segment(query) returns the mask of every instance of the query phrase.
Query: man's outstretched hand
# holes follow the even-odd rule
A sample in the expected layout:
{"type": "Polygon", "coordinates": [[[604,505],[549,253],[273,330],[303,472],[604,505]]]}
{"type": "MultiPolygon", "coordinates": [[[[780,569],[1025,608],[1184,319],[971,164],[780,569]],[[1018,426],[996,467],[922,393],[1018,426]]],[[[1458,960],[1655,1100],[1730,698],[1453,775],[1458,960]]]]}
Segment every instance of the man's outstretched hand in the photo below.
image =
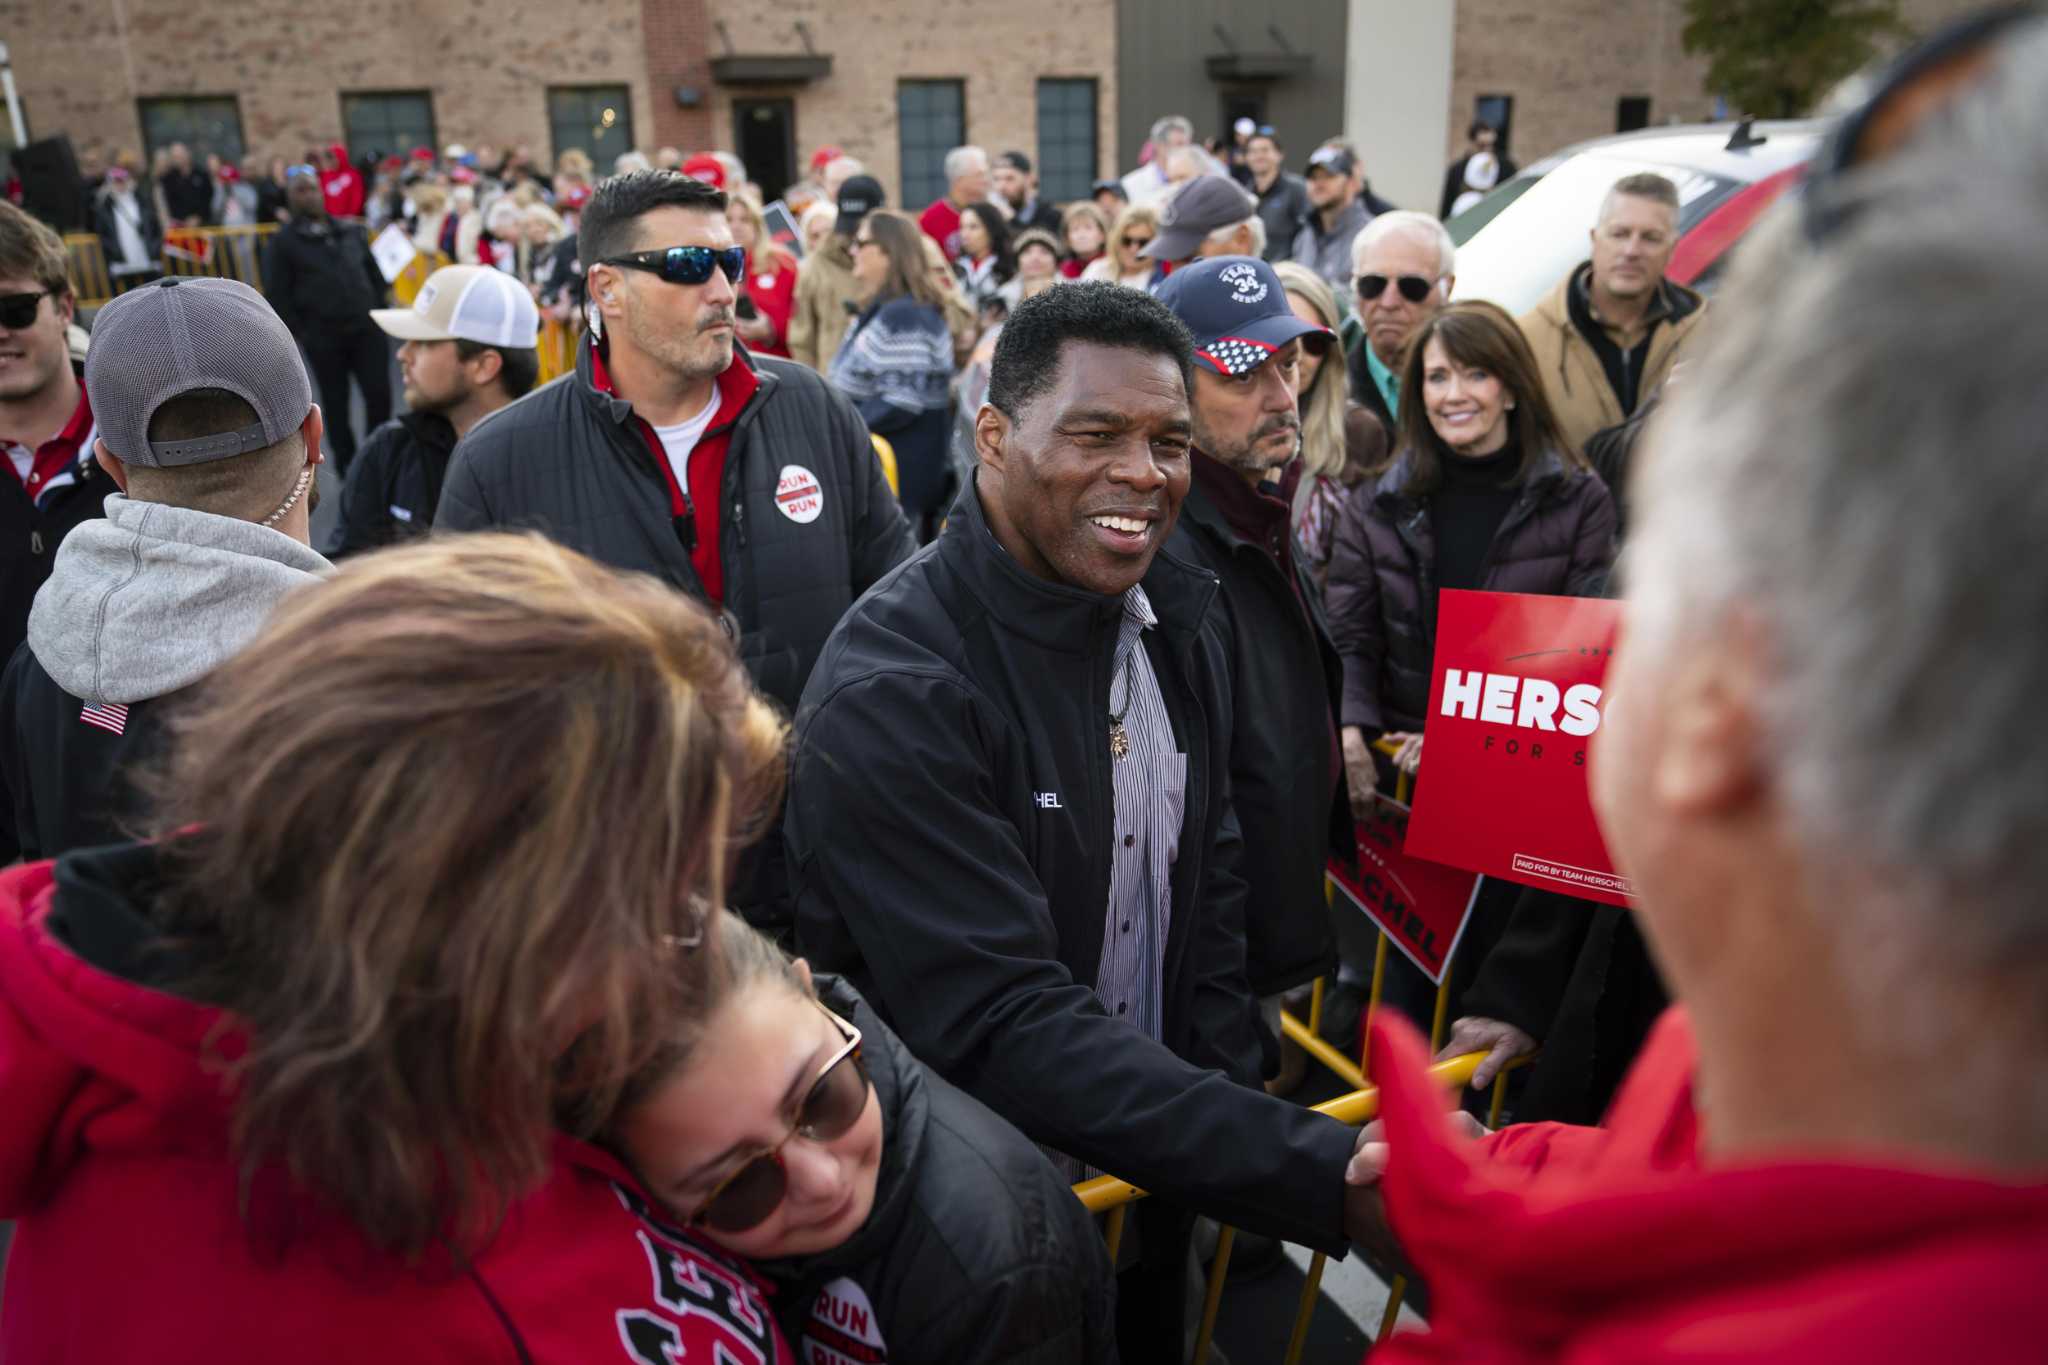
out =
{"type": "MultiPolygon", "coordinates": [[[[1393,1234],[1378,1185],[1387,1167],[1388,1149],[1381,1120],[1375,1120],[1361,1127],[1353,1155],[1346,1169],[1345,1226],[1348,1238],[1384,1264],[1403,1266],[1407,1263],[1393,1234]]],[[[1474,1117],[1460,1110],[1450,1114],[1454,1129],[1467,1138],[1483,1137],[1490,1131],[1474,1117]]]]}

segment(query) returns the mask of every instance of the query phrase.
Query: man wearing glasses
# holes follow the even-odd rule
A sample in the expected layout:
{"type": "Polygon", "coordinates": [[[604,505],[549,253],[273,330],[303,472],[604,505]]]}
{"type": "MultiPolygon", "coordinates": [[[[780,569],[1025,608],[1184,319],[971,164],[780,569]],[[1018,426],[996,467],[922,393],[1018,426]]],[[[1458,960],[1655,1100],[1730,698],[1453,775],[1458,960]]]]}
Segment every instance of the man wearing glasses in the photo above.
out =
{"type": "MultiPolygon", "coordinates": [[[[579,344],[576,372],[480,422],[457,444],[435,518],[442,529],[530,528],[611,565],[655,575],[719,612],[757,686],[791,712],[831,629],[856,598],[912,550],[908,527],[880,471],[866,427],[852,404],[802,364],[753,356],[734,342],[736,285],[747,265],[727,226],[724,192],[675,172],[645,171],[611,178],[597,187],[580,221],[579,251],[587,266],[590,330],[579,344]]],[[[778,933],[789,924],[779,834],[761,840],[733,888],[734,907],[757,925],[778,933]]]]}
{"type": "Polygon", "coordinates": [[[1365,226],[1353,243],[1355,301],[1367,340],[1349,358],[1352,398],[1374,412],[1389,433],[1397,432],[1400,370],[1409,338],[1448,301],[1454,281],[1455,247],[1440,221],[1424,213],[1401,210],[1378,215],[1365,226]]]}
{"type": "Polygon", "coordinates": [[[48,577],[60,541],[79,523],[100,515],[103,498],[115,489],[93,460],[94,419],[82,379],[82,352],[74,358],[69,341],[75,305],[68,281],[65,245],[51,229],[11,204],[0,202],[0,449],[10,458],[0,478],[0,650],[10,657],[25,638],[28,615],[36,593],[48,577]]]}

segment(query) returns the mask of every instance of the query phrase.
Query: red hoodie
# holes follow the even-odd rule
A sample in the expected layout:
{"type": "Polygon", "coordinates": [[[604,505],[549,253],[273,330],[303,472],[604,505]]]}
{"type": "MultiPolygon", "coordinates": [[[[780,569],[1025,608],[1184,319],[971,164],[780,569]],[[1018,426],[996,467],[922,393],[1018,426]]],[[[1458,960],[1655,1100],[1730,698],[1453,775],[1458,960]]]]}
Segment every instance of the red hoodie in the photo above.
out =
{"type": "Polygon", "coordinates": [[[330,216],[338,218],[361,218],[366,206],[366,189],[362,177],[349,160],[347,149],[343,144],[335,144],[328,149],[338,164],[335,169],[321,173],[320,178],[326,211],[330,216]]]}
{"type": "Polygon", "coordinates": [[[282,1252],[259,1251],[237,1212],[237,1173],[227,1145],[228,1099],[201,1054],[220,1013],[93,968],[53,934],[53,864],[41,863],[0,872],[0,1218],[20,1219],[6,1272],[0,1355],[10,1365],[144,1358],[161,1365],[302,1365],[419,1362],[742,1362],[759,1365],[790,1360],[760,1285],[748,1272],[636,1210],[646,1207],[628,1175],[602,1152],[560,1137],[549,1182],[514,1205],[502,1230],[466,1272],[412,1270],[368,1250],[351,1229],[293,1199],[285,1213],[302,1231],[282,1252]]]}
{"type": "Polygon", "coordinates": [[[1717,1165],[1702,1156],[1692,1094],[1695,1054],[1687,1020],[1675,1009],[1659,1023],[1601,1129],[1545,1124],[1513,1126],[1475,1144],[1450,1136],[1441,1092],[1425,1078],[1422,1041],[1406,1023],[1381,1014],[1373,1032],[1373,1074],[1380,1077],[1390,1161],[1383,1187],[1395,1231],[1432,1290],[1430,1331],[1397,1336],[1371,1353],[1372,1365],[1459,1361],[1493,1365],[1754,1362],[1817,1365],[1904,1361],[2016,1362],[2048,1359],[2034,1311],[2048,1282],[2048,1178],[2019,1185],[1926,1165],[1917,1156],[1810,1152],[1717,1165]]]}

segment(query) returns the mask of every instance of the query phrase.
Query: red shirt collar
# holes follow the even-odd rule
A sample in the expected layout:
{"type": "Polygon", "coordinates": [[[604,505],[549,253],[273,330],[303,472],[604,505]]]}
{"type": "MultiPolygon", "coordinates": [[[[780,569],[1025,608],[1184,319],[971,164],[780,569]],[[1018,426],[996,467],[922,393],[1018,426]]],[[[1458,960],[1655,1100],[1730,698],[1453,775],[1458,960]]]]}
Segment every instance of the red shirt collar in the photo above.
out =
{"type": "MultiPolygon", "coordinates": [[[[720,402],[706,435],[715,433],[732,424],[761,384],[748,354],[736,343],[732,363],[718,375],[715,382],[720,402]]],[[[606,366],[603,349],[593,343],[591,350],[592,384],[597,391],[611,397],[619,397],[615,383],[606,366]]]]}

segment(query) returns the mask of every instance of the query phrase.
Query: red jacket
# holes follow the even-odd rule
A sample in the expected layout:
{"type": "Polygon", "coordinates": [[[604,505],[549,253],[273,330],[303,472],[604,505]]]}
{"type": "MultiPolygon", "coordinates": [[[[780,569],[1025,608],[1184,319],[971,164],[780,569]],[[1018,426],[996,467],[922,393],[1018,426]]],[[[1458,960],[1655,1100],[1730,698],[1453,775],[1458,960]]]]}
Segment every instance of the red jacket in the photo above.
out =
{"type": "Polygon", "coordinates": [[[2045,1358],[2035,1309],[2048,1280],[2048,1179],[2015,1184],[1874,1153],[1788,1152],[1778,1158],[1717,1165],[1701,1155],[1693,1091],[1695,1056],[1687,1020],[1675,1009],[1659,1023],[1601,1129],[1541,1123],[1509,1127],[1476,1144],[1449,1136],[1441,1091],[1425,1078],[1422,1041],[1405,1023],[1380,1014],[1372,1044],[1390,1152],[1384,1190],[1395,1231],[1432,1289],[1430,1332],[1399,1335],[1372,1352],[1373,1365],[1460,1361],[1493,1365],[1758,1362],[1809,1365],[1879,1361],[2019,1361],[2045,1358]]]}
{"type": "MultiPolygon", "coordinates": [[[[129,982],[91,966],[52,934],[53,864],[39,863],[0,872],[0,1216],[20,1220],[6,1270],[0,1356],[11,1365],[99,1362],[135,1353],[161,1365],[465,1362],[786,1362],[790,1357],[753,1276],[646,1216],[629,1175],[603,1153],[561,1137],[551,1179],[512,1207],[503,1229],[466,1272],[407,1268],[368,1250],[351,1229],[290,1195],[259,1201],[258,1227],[289,1218],[300,1232],[282,1251],[259,1248],[237,1211],[237,1171],[228,1148],[229,1099],[201,1053],[219,1012],[129,982]]],[[[132,849],[82,855],[99,862],[135,857],[132,849]]],[[[61,895],[75,904],[69,870],[61,895]]]]}
{"type": "Polygon", "coordinates": [[[793,311],[798,272],[796,262],[782,251],[768,251],[750,258],[740,291],[751,300],[761,316],[771,323],[774,329],[773,337],[764,343],[747,343],[751,352],[789,358],[788,329],[793,311]]]}

